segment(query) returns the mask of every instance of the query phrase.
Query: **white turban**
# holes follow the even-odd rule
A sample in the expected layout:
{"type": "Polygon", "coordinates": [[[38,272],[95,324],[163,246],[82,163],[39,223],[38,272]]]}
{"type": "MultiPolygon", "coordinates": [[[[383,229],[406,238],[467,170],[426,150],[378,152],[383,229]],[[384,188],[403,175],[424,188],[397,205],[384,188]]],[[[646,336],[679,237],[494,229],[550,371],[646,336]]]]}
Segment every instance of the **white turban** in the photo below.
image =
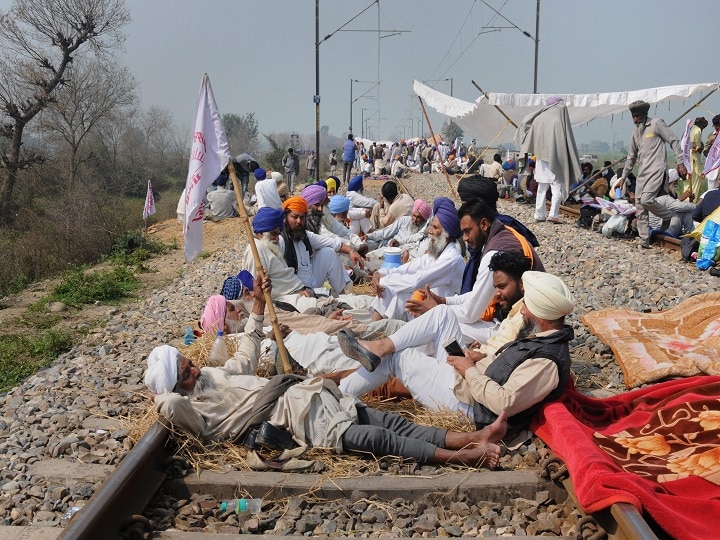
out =
{"type": "Polygon", "coordinates": [[[275,180],[276,184],[279,184],[283,182],[283,175],[280,173],[276,171],[272,171],[270,174],[272,179],[275,180]]]}
{"type": "Polygon", "coordinates": [[[562,280],[554,275],[543,272],[527,271],[522,274],[522,281],[524,289],[524,303],[528,310],[538,318],[546,320],[555,320],[570,314],[574,308],[574,297],[562,280]]]}
{"type": "Polygon", "coordinates": [[[145,375],[144,380],[145,385],[149,388],[152,393],[159,394],[172,391],[177,383],[177,363],[180,353],[176,348],[168,345],[162,345],[153,349],[147,359],[148,368],[145,375]]]}

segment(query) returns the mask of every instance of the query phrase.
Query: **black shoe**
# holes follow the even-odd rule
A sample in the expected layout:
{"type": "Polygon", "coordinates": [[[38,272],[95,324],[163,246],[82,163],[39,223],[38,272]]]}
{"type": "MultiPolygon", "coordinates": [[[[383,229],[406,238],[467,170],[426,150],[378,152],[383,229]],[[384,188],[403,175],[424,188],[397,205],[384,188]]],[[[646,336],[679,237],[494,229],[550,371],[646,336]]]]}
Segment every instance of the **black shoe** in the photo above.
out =
{"type": "Polygon", "coordinates": [[[717,277],[720,277],[720,268],[716,267],[711,267],[708,271],[710,275],[717,277]]]}
{"type": "Polygon", "coordinates": [[[361,364],[366,370],[370,372],[374,371],[381,362],[381,358],[363,347],[359,344],[353,331],[348,329],[343,329],[337,333],[338,343],[342,351],[345,355],[361,364]]]}

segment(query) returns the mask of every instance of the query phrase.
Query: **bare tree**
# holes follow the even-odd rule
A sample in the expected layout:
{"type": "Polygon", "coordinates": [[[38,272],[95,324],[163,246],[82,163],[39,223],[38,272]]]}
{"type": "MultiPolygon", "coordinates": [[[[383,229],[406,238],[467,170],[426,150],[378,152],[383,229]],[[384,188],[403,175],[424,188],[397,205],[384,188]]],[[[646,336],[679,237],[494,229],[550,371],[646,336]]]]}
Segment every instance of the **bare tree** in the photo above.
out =
{"type": "Polygon", "coordinates": [[[56,100],[56,92],[66,81],[68,67],[78,53],[92,53],[101,56],[121,43],[124,38],[120,31],[130,19],[123,0],[16,0],[9,12],[0,14],[0,113],[2,117],[0,135],[10,140],[9,148],[0,158],[0,221],[9,222],[12,210],[13,192],[19,170],[41,160],[41,156],[31,152],[22,152],[23,134],[28,123],[56,100]]]}
{"type": "Polygon", "coordinates": [[[79,166],[91,156],[90,150],[81,151],[86,138],[93,130],[109,124],[116,119],[127,116],[129,107],[133,106],[137,99],[135,92],[135,81],[126,68],[116,67],[112,64],[94,58],[75,60],[67,70],[68,78],[67,83],[57,89],[54,102],[39,116],[41,130],[52,137],[57,137],[68,150],[68,163],[67,180],[71,189],[75,186],[79,166]]]}
{"type": "Polygon", "coordinates": [[[223,122],[226,132],[227,139],[232,153],[237,154],[245,152],[254,155],[258,149],[259,125],[254,113],[247,113],[241,116],[231,113],[223,114],[223,122]]]}

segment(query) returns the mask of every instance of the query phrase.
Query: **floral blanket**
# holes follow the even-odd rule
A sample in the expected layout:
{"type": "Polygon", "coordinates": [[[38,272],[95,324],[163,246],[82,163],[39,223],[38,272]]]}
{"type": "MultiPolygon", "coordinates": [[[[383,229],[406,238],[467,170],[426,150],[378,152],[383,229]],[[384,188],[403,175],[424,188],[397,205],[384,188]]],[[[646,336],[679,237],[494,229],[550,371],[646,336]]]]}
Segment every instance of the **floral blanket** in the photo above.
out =
{"type": "Polygon", "coordinates": [[[693,296],[668,311],[653,313],[641,313],[629,310],[615,309],[600,310],[583,315],[581,319],[604,343],[610,346],[624,374],[626,387],[629,389],[668,377],[686,377],[701,374],[720,375],[720,291],[693,296]]]}
{"type": "Polygon", "coordinates": [[[700,539],[717,538],[720,527],[720,377],[697,376],[658,384],[609,398],[594,399],[569,389],[559,401],[545,405],[530,427],[565,463],[572,479],[579,502],[587,512],[595,512],[619,502],[631,503],[675,539],[700,539]]]}

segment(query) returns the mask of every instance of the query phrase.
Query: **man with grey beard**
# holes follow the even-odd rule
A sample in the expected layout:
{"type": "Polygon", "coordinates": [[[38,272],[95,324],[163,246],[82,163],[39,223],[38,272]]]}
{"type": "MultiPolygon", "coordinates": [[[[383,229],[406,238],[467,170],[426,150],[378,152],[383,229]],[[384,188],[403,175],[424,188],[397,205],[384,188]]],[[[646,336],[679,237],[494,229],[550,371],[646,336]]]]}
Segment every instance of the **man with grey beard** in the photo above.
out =
{"type": "Polygon", "coordinates": [[[252,428],[267,422],[286,431],[300,447],[321,447],[336,452],[362,452],[378,456],[391,455],[413,459],[420,463],[447,463],[494,468],[499,462],[500,448],[496,443],[504,436],[507,423],[503,412],[494,423],[481,430],[472,432],[456,432],[414,424],[397,415],[367,407],[354,397],[341,394],[332,381],[318,377],[304,379],[295,375],[276,376],[270,380],[252,375],[258,360],[259,333],[262,329],[262,315],[264,300],[257,298],[237,353],[221,367],[198,367],[175,348],[166,345],[155,347],[148,357],[144,381],[151,393],[158,413],[175,426],[202,440],[213,442],[228,441],[241,442],[252,428]]]}
{"type": "Polygon", "coordinates": [[[459,290],[461,284],[464,261],[455,242],[461,235],[459,219],[453,201],[442,196],[434,201],[434,216],[428,228],[430,243],[426,254],[404,265],[393,268],[380,268],[373,276],[372,281],[377,298],[373,304],[373,319],[390,318],[408,320],[408,313],[405,308],[406,302],[416,290],[428,287],[437,294],[453,294],[459,290]]]}

